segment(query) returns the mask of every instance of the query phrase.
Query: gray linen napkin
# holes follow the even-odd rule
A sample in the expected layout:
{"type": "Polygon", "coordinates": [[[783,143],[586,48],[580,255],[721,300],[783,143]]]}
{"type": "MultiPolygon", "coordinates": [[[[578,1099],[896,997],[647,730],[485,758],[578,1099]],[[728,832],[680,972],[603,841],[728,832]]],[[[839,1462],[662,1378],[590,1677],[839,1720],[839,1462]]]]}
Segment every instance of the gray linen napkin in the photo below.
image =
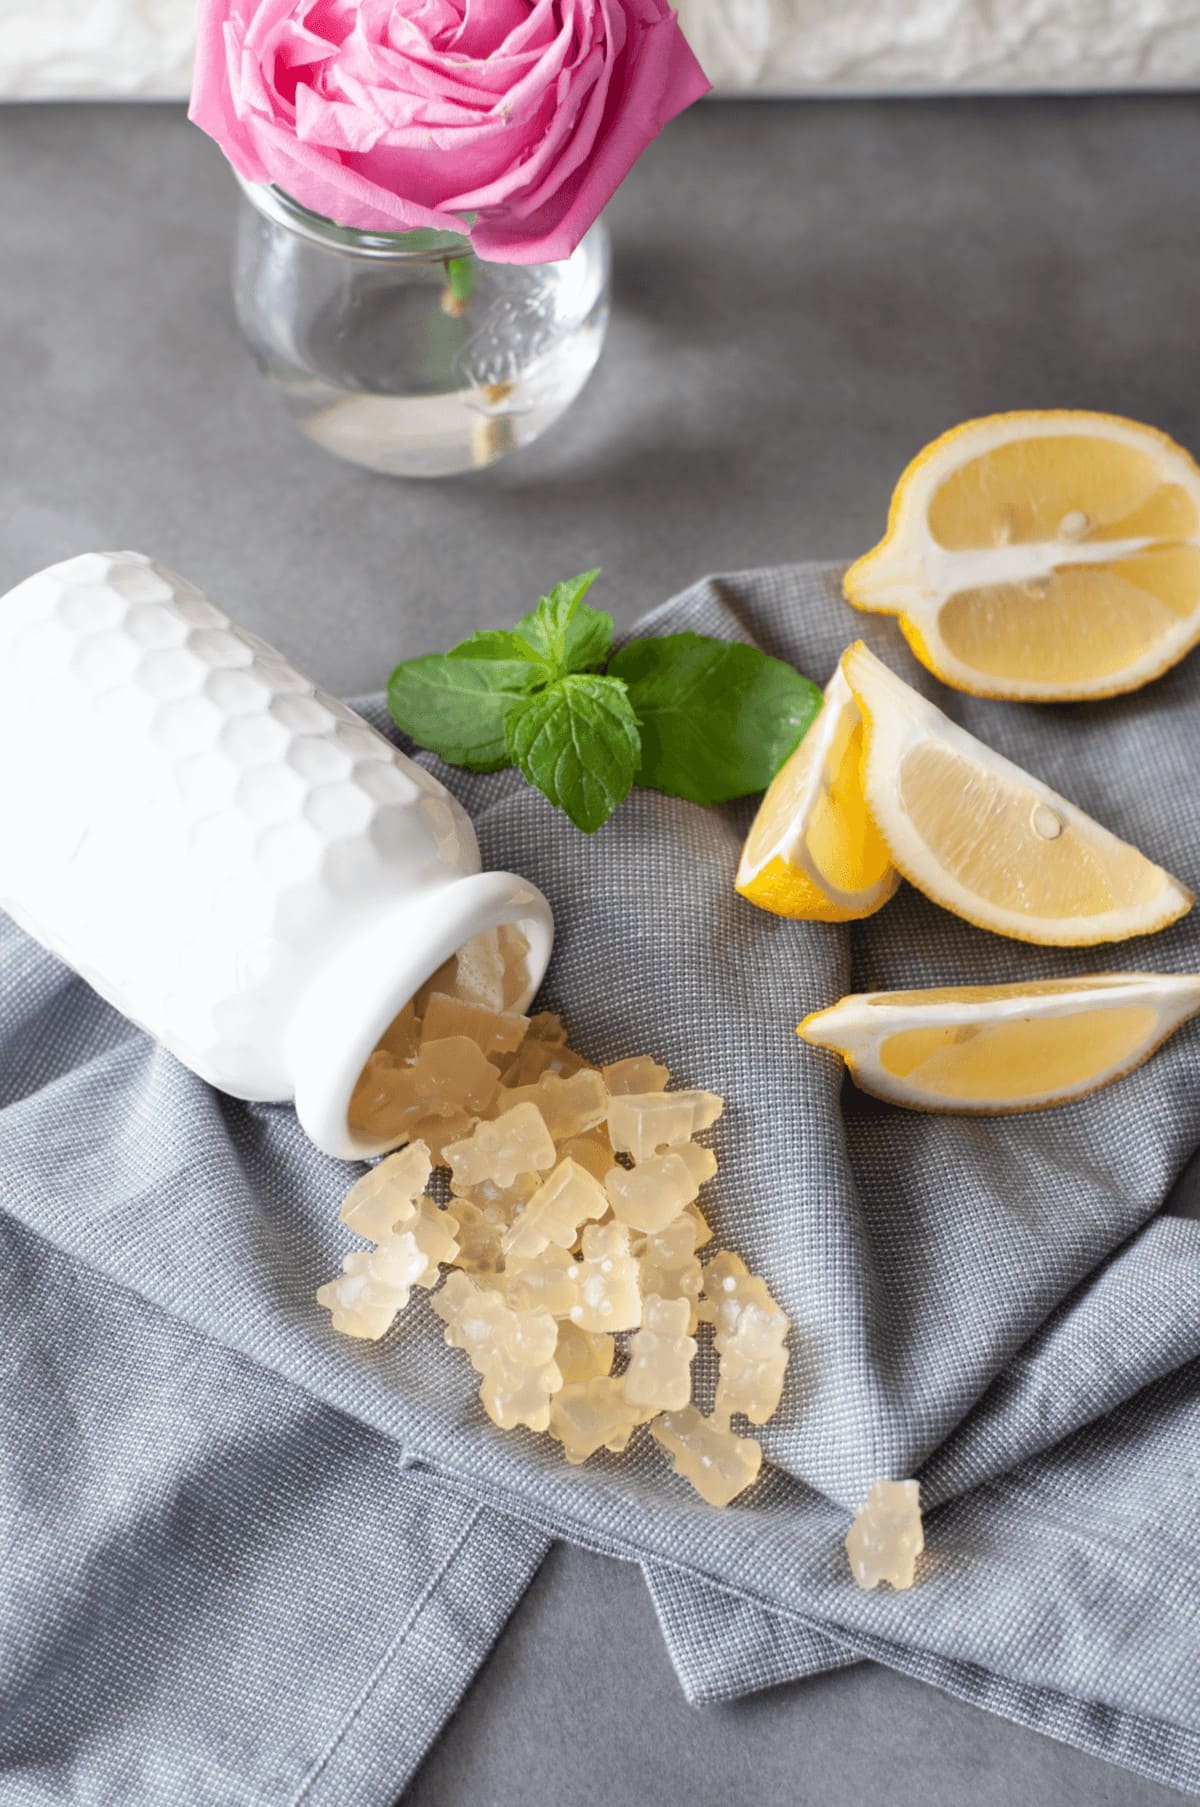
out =
{"type": "MultiPolygon", "coordinates": [[[[239,1803],[368,1807],[392,1801],[417,1768],[535,1573],[550,1542],[543,1532],[461,1495],[452,1499],[393,1442],[150,1303],[129,1287],[66,1255],[4,1210],[0,1222],[0,1797],[14,1807],[112,1799],[150,1807],[239,1803]]],[[[0,935],[0,1127],[22,1092],[45,1096],[44,1130],[54,1144],[104,1133],[71,1110],[72,1078],[133,1032],[89,991],[5,924],[0,935]]],[[[141,1201],[148,1228],[172,1200],[149,1195],[141,1201]]],[[[112,1093],[104,1110],[120,1116],[121,1095],[112,1093]]]]}
{"type": "MultiPolygon", "coordinates": [[[[569,1471],[544,1439],[495,1433],[482,1416],[469,1372],[422,1303],[376,1348],[337,1340],[311,1298],[352,1241],[335,1220],[346,1173],[305,1146],[288,1109],[236,1105],[209,1092],[140,1036],[125,1034],[10,1103],[0,1136],[0,1202],[45,1242],[411,1453],[442,1490],[644,1565],[681,1680],[694,1699],[722,1698],[828,1663],[873,1657],[1178,1786],[1200,1789],[1197,1580],[1200,1551],[1200,1224],[1162,1212],[1193,1154],[1200,1031],[1191,1026],[1121,1086],[1055,1113],[982,1122],[899,1113],[843,1088],[839,1063],[796,1042],[795,1020],[851,988],[1128,969],[1197,969],[1200,918],[1135,945],[1077,953],[1019,947],[955,921],[906,888],[877,918],[851,929],[779,922],[736,899],[730,878],[752,805],[711,811],[641,792],[587,841],[509,774],[443,773],[477,819],[485,859],[521,870],[551,896],[561,935],[545,996],[566,1010],[576,1042],[599,1061],[651,1047],[680,1078],[726,1094],[714,1228],[768,1280],[792,1317],[794,1354],[783,1409],[762,1436],[772,1467],[761,1486],[723,1514],[704,1507],[651,1445],[569,1471]],[[920,1587],[904,1597],[854,1588],[840,1546],[851,1509],[875,1477],[921,1474],[929,1550],[920,1587]]],[[[941,694],[949,712],[1195,884],[1200,802],[1193,775],[1200,710],[1182,669],[1126,702],[1041,711],[941,694]]],[[[841,602],[834,568],[809,567],[707,581],[655,614],[649,631],[690,629],[750,637],[823,681],[856,633],[930,694],[891,623],[856,616],[841,602]]],[[[82,1006],[67,983],[9,1059],[20,1069],[82,1006]]],[[[13,997],[49,964],[8,929],[0,953],[13,997]]]]}

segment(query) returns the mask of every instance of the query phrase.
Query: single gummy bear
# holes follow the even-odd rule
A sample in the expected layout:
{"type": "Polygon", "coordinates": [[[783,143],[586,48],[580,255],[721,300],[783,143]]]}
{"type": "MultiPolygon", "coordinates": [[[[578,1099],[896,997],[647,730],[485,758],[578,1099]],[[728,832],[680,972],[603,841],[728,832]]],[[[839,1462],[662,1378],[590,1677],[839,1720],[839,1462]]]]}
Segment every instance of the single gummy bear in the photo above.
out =
{"type": "Polygon", "coordinates": [[[601,1075],[611,1096],[615,1097],[628,1095],[660,1092],[666,1089],[670,1077],[669,1070],[646,1055],[626,1058],[601,1068],[601,1075]]]}
{"type": "Polygon", "coordinates": [[[589,1224],[583,1231],[578,1300],[571,1310],[571,1319],[581,1329],[592,1332],[608,1332],[636,1328],[641,1320],[642,1306],[638,1265],[630,1249],[629,1231],[622,1224],[589,1224]]]}
{"type": "Polygon", "coordinates": [[[416,1198],[424,1191],[433,1170],[428,1147],[422,1142],[415,1142],[380,1162],[352,1187],[344,1199],[340,1214],[341,1221],[366,1240],[378,1242],[413,1216],[416,1198]]]}
{"type": "Polygon", "coordinates": [[[532,1103],[520,1103],[492,1121],[480,1122],[471,1135],[447,1147],[446,1157],[451,1170],[453,1186],[470,1188],[490,1179],[503,1188],[511,1187],[520,1173],[545,1172],[555,1165],[557,1156],[553,1140],[538,1109],[532,1103]]]}
{"type": "Polygon", "coordinates": [[[685,1143],[717,1121],[724,1107],[723,1100],[715,1095],[701,1091],[631,1093],[611,1100],[608,1113],[609,1134],[615,1151],[632,1155],[634,1161],[643,1161],[670,1147],[685,1143]]]}
{"type": "Polygon", "coordinates": [[[703,1270],[703,1297],[700,1309],[701,1318],[713,1323],[718,1338],[735,1335],[741,1312],[751,1305],[776,1316],[785,1335],[790,1322],[771,1294],[764,1280],[748,1271],[740,1257],[729,1251],[720,1251],[703,1270]]]}
{"type": "Polygon", "coordinates": [[[694,1332],[698,1319],[698,1302],[702,1285],[702,1269],[696,1254],[698,1227],[694,1217],[686,1210],[656,1234],[647,1235],[634,1244],[634,1252],[639,1263],[641,1286],[644,1298],[654,1293],[665,1300],[686,1299],[689,1308],[687,1328],[689,1334],[694,1332]]]}
{"type": "Polygon", "coordinates": [[[884,1580],[899,1591],[912,1587],[916,1560],[925,1546],[919,1502],[919,1484],[916,1480],[876,1482],[871,1489],[867,1504],[859,1508],[844,1542],[854,1579],[861,1588],[872,1589],[884,1580]]]}
{"type": "Polygon", "coordinates": [[[779,1406],[789,1356],[785,1345],[789,1324],[784,1313],[749,1302],[741,1308],[733,1333],[718,1332],[713,1341],[720,1357],[714,1416],[727,1419],[732,1414],[744,1414],[754,1425],[767,1423],[779,1406]]]}
{"type": "Polygon", "coordinates": [[[691,1149],[697,1156],[712,1155],[693,1142],[640,1162],[631,1169],[613,1165],[605,1175],[604,1184],[615,1217],[636,1231],[653,1234],[662,1230],[697,1198],[701,1181],[697,1176],[706,1164],[689,1160],[686,1151],[691,1149]]]}
{"type": "Polygon", "coordinates": [[[342,1275],[317,1290],[316,1301],[331,1312],[333,1328],[343,1334],[373,1340],[384,1335],[396,1316],[407,1307],[412,1286],[434,1287],[439,1279],[439,1264],[453,1260],[458,1252],[457,1219],[440,1210],[427,1195],[416,1200],[402,1229],[383,1238],[379,1247],[345,1255],[342,1275]]]}
{"type": "Polygon", "coordinates": [[[551,1403],[548,1426],[550,1435],[562,1443],[565,1460],[577,1466],[603,1447],[617,1454],[625,1449],[635,1428],[646,1420],[646,1412],[630,1403],[624,1393],[621,1379],[600,1375],[563,1386],[551,1403]]]}
{"type": "Polygon", "coordinates": [[[499,1071],[485,1056],[475,1041],[464,1035],[456,1035],[436,1040],[423,1038],[417,1058],[409,1070],[414,1112],[423,1115],[451,1116],[463,1112],[475,1116],[485,1114],[495,1097],[499,1086],[499,1071]]]}
{"type": "Polygon", "coordinates": [[[466,1273],[497,1273],[502,1265],[502,1239],[508,1222],[497,1207],[481,1207],[467,1198],[455,1199],[454,1214],[458,1221],[459,1250],[455,1265],[466,1273]]]}
{"type": "Polygon", "coordinates": [[[510,1258],[531,1259],[553,1244],[565,1250],[573,1247],[583,1223],[604,1216],[609,1205],[605,1190],[595,1178],[572,1159],[566,1157],[557,1164],[516,1218],[504,1239],[505,1254],[510,1258]]]}
{"type": "Polygon", "coordinates": [[[696,1352],[696,1342],[688,1332],[691,1307],[686,1299],[666,1300],[654,1294],[644,1299],[642,1325],[633,1336],[630,1349],[630,1363],[624,1377],[624,1395],[631,1405],[659,1410],[678,1411],[687,1406],[691,1398],[691,1364],[696,1352]]]}
{"type": "Polygon", "coordinates": [[[608,1092],[601,1077],[594,1069],[583,1068],[568,1078],[547,1070],[534,1084],[510,1089],[507,1085],[501,1101],[510,1106],[528,1102],[538,1108],[553,1139],[558,1142],[584,1134],[603,1123],[609,1108],[608,1092]]]}
{"type": "Polygon", "coordinates": [[[590,1333],[582,1330],[568,1319],[559,1322],[555,1359],[563,1376],[565,1385],[569,1386],[611,1374],[616,1346],[613,1337],[600,1333],[590,1333]]]}
{"type": "Polygon", "coordinates": [[[507,1260],[503,1275],[505,1296],[510,1304],[517,1310],[544,1309],[557,1319],[569,1316],[579,1297],[580,1267],[569,1252],[551,1243],[539,1255],[525,1259],[513,1256],[507,1260]]]}
{"type": "Polygon", "coordinates": [[[426,1043],[453,1037],[466,1037],[475,1043],[486,1058],[514,1053],[522,1043],[529,1025],[527,1017],[514,1013],[493,1011],[483,1004],[469,1001],[438,992],[430,998],[421,1027],[421,1042],[426,1043]]]}
{"type": "Polygon", "coordinates": [[[761,1446],[754,1439],[740,1437],[727,1428],[703,1416],[693,1404],[680,1411],[664,1413],[651,1426],[652,1435],[672,1455],[675,1472],[686,1478],[707,1502],[718,1507],[724,1507],[757,1479],[762,1460],[761,1446]]]}

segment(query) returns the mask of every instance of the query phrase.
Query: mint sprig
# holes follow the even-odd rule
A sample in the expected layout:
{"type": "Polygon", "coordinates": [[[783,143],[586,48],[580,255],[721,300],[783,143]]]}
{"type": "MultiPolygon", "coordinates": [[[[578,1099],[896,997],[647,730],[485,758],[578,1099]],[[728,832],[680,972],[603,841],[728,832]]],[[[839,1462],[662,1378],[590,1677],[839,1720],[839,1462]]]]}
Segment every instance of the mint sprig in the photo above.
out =
{"type": "Polygon", "coordinates": [[[821,704],[821,691],[792,667],[745,644],[689,633],[635,640],[612,657],[613,617],[583,601],[600,572],[594,570],[557,586],[511,629],[478,631],[450,652],[407,661],[395,668],[388,686],[389,709],[401,730],[448,762],[485,772],[513,765],[580,829],[591,834],[603,824],[636,783],[703,804],[716,804],[763,789],[809,728],[821,704]]]}

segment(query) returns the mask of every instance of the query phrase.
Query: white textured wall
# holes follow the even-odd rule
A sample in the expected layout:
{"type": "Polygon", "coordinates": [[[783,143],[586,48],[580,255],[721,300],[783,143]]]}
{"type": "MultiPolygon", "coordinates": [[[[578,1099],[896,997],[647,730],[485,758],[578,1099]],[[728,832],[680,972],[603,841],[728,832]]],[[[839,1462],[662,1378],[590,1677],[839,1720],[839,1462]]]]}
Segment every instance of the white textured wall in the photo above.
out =
{"type": "MultiPolygon", "coordinates": [[[[703,64],[719,87],[744,91],[816,93],[1200,85],[1200,0],[679,0],[682,19],[703,64]]],[[[0,98],[180,96],[187,92],[193,0],[0,0],[0,98]]]]}

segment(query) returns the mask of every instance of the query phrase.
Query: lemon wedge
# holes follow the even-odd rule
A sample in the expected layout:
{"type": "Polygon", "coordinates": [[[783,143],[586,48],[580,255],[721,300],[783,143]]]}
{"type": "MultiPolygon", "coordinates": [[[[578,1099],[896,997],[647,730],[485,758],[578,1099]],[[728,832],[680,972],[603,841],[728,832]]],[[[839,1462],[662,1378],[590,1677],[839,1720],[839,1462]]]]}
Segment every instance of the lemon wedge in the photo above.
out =
{"type": "Polygon", "coordinates": [[[1187,912],[1193,897],[1176,879],[1035,778],[951,722],[858,642],[843,655],[841,669],[863,715],[862,785],[868,809],[898,870],[936,903],[971,922],[999,934],[1045,945],[1084,945],[1154,932],[1187,912]]]}
{"type": "Polygon", "coordinates": [[[860,777],[862,734],[859,709],[840,669],[826,687],[821,711],[800,744],[775,777],[764,798],[743,849],[735,888],[750,901],[781,916],[810,920],[847,921],[873,914],[893,893],[900,880],[865,806],[860,777]]]}
{"type": "Polygon", "coordinates": [[[1085,1095],[1126,1074],[1147,1059],[1177,1027],[1200,1011],[1200,975],[1114,974],[1042,982],[855,994],[805,1018],[797,1031],[805,1041],[841,1053],[859,1088],[893,1103],[919,1110],[996,1114],[1047,1108],[1085,1095]]]}
{"type": "Polygon", "coordinates": [[[906,469],[894,491],[886,536],[845,575],[844,594],[857,609],[896,615],[917,659],[946,683],[979,695],[1040,701],[1093,698],[1134,690],[1178,661],[1200,640],[1200,468],[1179,445],[1152,427],[1106,414],[1077,411],[1026,411],[967,421],[926,447],[906,469]]]}

